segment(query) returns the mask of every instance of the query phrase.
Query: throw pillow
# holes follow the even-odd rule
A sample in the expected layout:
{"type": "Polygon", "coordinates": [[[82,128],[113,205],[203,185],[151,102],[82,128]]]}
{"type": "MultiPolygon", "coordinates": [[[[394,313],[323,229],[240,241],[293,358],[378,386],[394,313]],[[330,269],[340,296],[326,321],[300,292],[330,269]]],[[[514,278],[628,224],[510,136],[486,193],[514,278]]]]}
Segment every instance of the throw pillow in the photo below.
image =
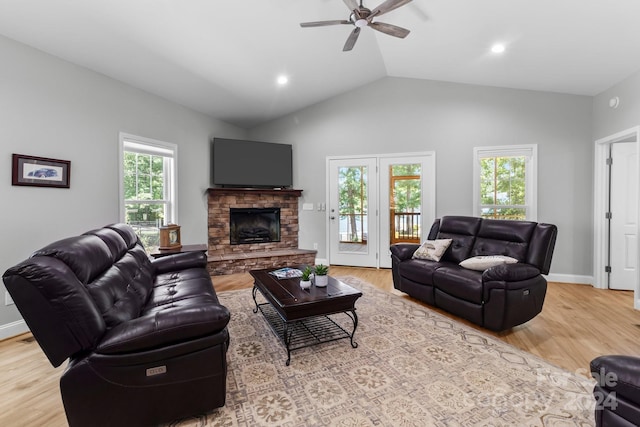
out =
{"type": "Polygon", "coordinates": [[[452,239],[439,239],[435,240],[428,240],[423,243],[414,253],[412,257],[416,259],[424,259],[438,262],[452,242],[452,239]]]}
{"type": "Polygon", "coordinates": [[[458,264],[464,268],[479,271],[483,271],[487,269],[498,265],[507,264],[517,263],[519,261],[516,259],[511,257],[499,255],[491,255],[489,256],[476,256],[462,261],[458,264]]]}

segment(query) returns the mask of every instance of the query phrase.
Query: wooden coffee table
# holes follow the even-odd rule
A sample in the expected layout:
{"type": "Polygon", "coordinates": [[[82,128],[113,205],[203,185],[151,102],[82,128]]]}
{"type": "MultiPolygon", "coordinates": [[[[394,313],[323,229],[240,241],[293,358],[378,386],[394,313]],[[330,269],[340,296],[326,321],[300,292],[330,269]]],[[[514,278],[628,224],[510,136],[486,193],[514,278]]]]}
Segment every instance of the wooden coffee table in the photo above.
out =
{"type": "Polygon", "coordinates": [[[362,296],[361,292],[330,276],[328,286],[320,288],[312,285],[310,289],[304,290],[299,287],[300,278],[279,279],[269,273],[276,268],[249,271],[254,279],[254,285],[252,293],[256,308],[252,311],[256,313],[260,310],[277,336],[281,339],[287,350],[286,366],[290,365],[291,351],[302,348],[326,342],[349,338],[353,349],[358,346],[354,340],[354,336],[358,323],[355,305],[356,300],[362,296]],[[353,330],[348,332],[329,316],[345,313],[353,321],[353,330]],[[259,303],[256,297],[258,290],[267,302],[259,303]]]}

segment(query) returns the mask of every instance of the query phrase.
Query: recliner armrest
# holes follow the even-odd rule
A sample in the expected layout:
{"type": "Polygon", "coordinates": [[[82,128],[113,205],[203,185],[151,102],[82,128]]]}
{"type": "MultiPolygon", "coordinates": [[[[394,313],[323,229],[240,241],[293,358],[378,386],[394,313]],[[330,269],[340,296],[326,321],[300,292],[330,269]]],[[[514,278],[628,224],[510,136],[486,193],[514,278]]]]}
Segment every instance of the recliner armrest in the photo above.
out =
{"type": "Polygon", "coordinates": [[[169,307],[163,307],[142,316],[120,324],[107,332],[97,347],[96,352],[103,354],[121,354],[148,350],[186,341],[217,333],[223,330],[227,325],[230,319],[230,312],[226,307],[218,304],[214,296],[200,296],[197,301],[190,299],[177,301],[169,307]]]}
{"type": "Polygon", "coordinates": [[[413,254],[420,246],[419,244],[405,243],[398,243],[390,246],[390,250],[392,255],[397,257],[400,261],[406,260],[412,258],[413,254]]]}
{"type": "Polygon", "coordinates": [[[183,270],[191,268],[207,268],[207,255],[203,252],[198,251],[194,252],[187,252],[164,256],[151,261],[155,274],[159,274],[183,270]]]}
{"type": "Polygon", "coordinates": [[[597,380],[599,386],[608,391],[615,392],[619,396],[640,406],[640,358],[638,357],[619,355],[605,355],[593,359],[590,364],[591,375],[597,380]]]}
{"type": "Polygon", "coordinates": [[[531,265],[523,263],[516,263],[514,264],[504,264],[492,267],[484,271],[482,276],[483,282],[494,282],[498,281],[511,282],[518,282],[534,278],[541,274],[539,269],[531,265]]]}

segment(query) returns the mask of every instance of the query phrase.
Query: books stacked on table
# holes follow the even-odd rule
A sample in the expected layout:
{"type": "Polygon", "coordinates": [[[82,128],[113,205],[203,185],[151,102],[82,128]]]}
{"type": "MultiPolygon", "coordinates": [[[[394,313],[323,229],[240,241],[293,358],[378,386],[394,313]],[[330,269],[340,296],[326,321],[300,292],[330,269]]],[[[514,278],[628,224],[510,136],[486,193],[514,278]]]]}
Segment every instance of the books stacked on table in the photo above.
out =
{"type": "Polygon", "coordinates": [[[295,278],[300,277],[302,276],[302,272],[298,269],[294,268],[285,267],[270,272],[270,274],[275,276],[276,278],[281,279],[295,278]]]}

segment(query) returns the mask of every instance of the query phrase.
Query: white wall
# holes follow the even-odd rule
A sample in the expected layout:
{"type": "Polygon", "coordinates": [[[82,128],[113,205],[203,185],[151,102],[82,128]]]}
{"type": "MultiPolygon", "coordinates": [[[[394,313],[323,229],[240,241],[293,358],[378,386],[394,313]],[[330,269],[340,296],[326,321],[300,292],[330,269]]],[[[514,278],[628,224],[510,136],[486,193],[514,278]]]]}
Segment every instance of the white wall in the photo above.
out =
{"type": "Polygon", "coordinates": [[[623,81],[598,95],[593,99],[593,141],[609,136],[621,131],[640,125],[640,70],[623,81]],[[609,107],[609,100],[617,96],[620,100],[619,108],[614,109],[609,107]]]}
{"type": "MultiPolygon", "coordinates": [[[[302,202],[325,202],[326,181],[324,160],[326,156],[435,151],[437,160],[437,215],[472,215],[472,169],[473,147],[515,144],[538,144],[539,162],[538,194],[538,221],[557,224],[559,232],[552,268],[554,274],[592,276],[592,168],[591,119],[592,97],[587,97],[399,78],[385,78],[374,83],[250,130],[250,137],[259,140],[294,144],[294,186],[303,190],[302,202]]],[[[325,213],[314,211],[300,211],[300,247],[310,248],[314,242],[320,242],[318,258],[326,258],[325,235],[325,213]]]]}
{"type": "MultiPolygon", "coordinates": [[[[593,140],[639,124],[640,118],[640,72],[595,98],[408,79],[387,78],[248,131],[203,115],[0,36],[0,153],[0,168],[5,171],[0,187],[3,205],[0,221],[4,237],[0,250],[0,272],[25,258],[34,250],[58,238],[77,234],[118,220],[118,184],[117,145],[120,131],[179,144],[179,214],[183,243],[202,243],[206,238],[207,217],[205,192],[209,185],[209,140],[214,136],[294,143],[294,185],[304,190],[301,202],[325,202],[325,156],[375,154],[434,150],[437,154],[437,215],[472,214],[472,148],[476,146],[537,143],[539,148],[539,220],[557,224],[560,230],[551,272],[560,274],[592,276],[592,174],[593,140]],[[11,153],[57,158],[71,161],[71,189],[11,187],[11,153]],[[621,96],[621,107],[615,111],[607,108],[610,96],[621,96]]],[[[320,243],[319,258],[325,258],[325,214],[317,211],[300,211],[300,247],[311,248],[314,242],[320,243]]],[[[21,318],[14,306],[4,307],[4,294],[0,296],[0,338],[21,318]]]]}
{"type": "MultiPolygon", "coordinates": [[[[57,239],[81,233],[119,220],[118,205],[118,135],[120,131],[178,144],[178,215],[183,243],[206,243],[207,229],[206,190],[209,186],[209,141],[213,136],[243,138],[247,131],[206,116],[118,82],[102,75],[71,64],[0,36],[0,55],[2,59],[0,70],[0,179],[2,242],[0,246],[0,271],[4,272],[9,267],[29,256],[31,252],[57,239]],[[11,186],[11,157],[12,153],[71,160],[71,189],[11,186]]],[[[4,287],[0,285],[0,338],[11,334],[11,324],[21,319],[15,306],[4,306],[4,287]]]]}

